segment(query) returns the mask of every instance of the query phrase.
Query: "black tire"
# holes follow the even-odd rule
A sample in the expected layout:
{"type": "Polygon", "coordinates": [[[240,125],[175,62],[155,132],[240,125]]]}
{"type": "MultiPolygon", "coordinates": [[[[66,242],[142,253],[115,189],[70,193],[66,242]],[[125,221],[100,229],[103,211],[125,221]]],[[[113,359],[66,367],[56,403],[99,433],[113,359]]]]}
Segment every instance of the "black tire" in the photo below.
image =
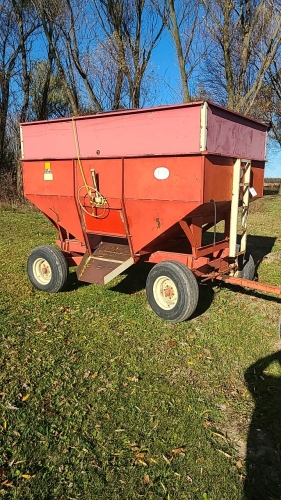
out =
{"type": "Polygon", "coordinates": [[[254,280],[255,276],[255,264],[252,255],[247,252],[246,253],[238,256],[238,269],[234,276],[239,277],[244,279],[253,280],[254,280]]]}
{"type": "Polygon", "coordinates": [[[165,261],[154,266],[149,273],[147,278],[146,287],[147,299],[153,311],[163,319],[172,322],[182,322],[191,316],[195,310],[197,306],[199,295],[199,290],[197,281],[192,271],[181,263],[174,261],[165,261]],[[166,295],[165,291],[169,292],[166,295]]]}
{"type": "Polygon", "coordinates": [[[59,249],[49,245],[45,245],[34,248],[30,255],[27,262],[27,270],[28,276],[32,284],[39,290],[51,293],[59,292],[65,285],[68,275],[68,266],[65,257],[59,249]]]}

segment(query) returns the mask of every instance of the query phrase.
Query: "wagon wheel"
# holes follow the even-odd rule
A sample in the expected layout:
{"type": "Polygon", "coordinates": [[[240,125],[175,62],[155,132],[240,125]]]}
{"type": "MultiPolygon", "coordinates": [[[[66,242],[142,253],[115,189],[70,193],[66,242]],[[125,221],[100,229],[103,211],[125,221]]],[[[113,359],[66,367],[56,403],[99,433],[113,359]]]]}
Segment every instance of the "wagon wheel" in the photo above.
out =
{"type": "Polygon", "coordinates": [[[147,277],[146,288],[147,298],[150,305],[154,312],[163,319],[173,322],[180,322],[185,320],[191,316],[195,310],[197,306],[199,294],[198,284],[194,275],[186,266],[176,261],[165,261],[154,266],[147,277]]]}
{"type": "Polygon", "coordinates": [[[53,293],[61,290],[65,285],[68,275],[68,266],[65,257],[59,249],[49,245],[45,245],[34,248],[30,255],[27,262],[27,270],[28,276],[32,284],[39,290],[53,293]]]}

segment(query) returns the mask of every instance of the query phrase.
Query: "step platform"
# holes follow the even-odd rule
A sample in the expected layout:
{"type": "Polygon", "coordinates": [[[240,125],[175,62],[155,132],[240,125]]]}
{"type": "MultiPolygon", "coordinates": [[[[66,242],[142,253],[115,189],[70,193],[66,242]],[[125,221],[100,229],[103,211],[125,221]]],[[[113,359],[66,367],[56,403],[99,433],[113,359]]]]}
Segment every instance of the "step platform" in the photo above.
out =
{"type": "Polygon", "coordinates": [[[131,256],[129,246],[128,244],[120,244],[105,242],[102,241],[91,256],[88,252],[85,253],[83,258],[76,271],[78,280],[90,283],[102,284],[106,284],[123,272],[133,264],[134,260],[131,256]]]}

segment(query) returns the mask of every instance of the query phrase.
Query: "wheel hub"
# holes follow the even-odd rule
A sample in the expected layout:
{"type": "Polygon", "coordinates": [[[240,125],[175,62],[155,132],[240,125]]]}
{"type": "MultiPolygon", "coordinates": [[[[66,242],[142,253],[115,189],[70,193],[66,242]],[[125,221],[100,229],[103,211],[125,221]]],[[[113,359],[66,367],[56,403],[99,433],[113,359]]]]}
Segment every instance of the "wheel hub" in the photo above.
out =
{"type": "Polygon", "coordinates": [[[33,273],[36,279],[40,284],[45,285],[49,283],[50,283],[52,277],[52,273],[50,265],[46,260],[42,258],[39,258],[34,261],[33,266],[33,273]]]}
{"type": "Polygon", "coordinates": [[[166,298],[172,298],[174,294],[174,291],[172,287],[167,285],[164,289],[164,294],[166,298]]]}
{"type": "Polygon", "coordinates": [[[172,279],[166,276],[161,276],[156,279],[153,286],[153,292],[154,298],[157,303],[161,308],[165,310],[169,310],[173,308],[176,304],[178,300],[178,293],[177,288],[175,284],[172,279]]]}

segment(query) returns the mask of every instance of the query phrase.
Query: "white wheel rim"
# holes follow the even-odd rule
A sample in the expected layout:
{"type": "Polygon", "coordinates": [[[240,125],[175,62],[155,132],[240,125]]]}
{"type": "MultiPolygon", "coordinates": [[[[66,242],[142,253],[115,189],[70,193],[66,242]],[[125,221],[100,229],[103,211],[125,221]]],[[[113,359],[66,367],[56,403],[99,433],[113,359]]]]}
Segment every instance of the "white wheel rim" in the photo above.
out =
{"type": "Polygon", "coordinates": [[[165,310],[170,310],[174,308],[177,303],[178,299],[178,291],[176,286],[172,279],[166,276],[161,276],[156,279],[153,286],[153,295],[156,302],[158,306],[165,310]]]}
{"type": "Polygon", "coordinates": [[[50,283],[52,277],[52,273],[50,265],[46,259],[42,258],[37,258],[33,264],[33,272],[34,276],[38,282],[42,285],[46,285],[50,283]]]}

